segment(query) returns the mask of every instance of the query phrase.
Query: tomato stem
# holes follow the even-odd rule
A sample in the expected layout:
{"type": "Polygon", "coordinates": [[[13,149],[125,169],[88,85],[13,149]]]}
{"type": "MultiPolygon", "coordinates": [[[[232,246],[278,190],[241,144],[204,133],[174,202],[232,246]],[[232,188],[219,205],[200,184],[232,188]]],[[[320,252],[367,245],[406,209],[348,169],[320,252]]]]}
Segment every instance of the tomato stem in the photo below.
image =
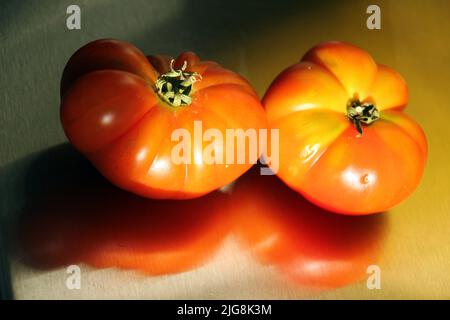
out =
{"type": "Polygon", "coordinates": [[[186,72],[187,65],[187,61],[184,61],[183,66],[179,69],[175,70],[173,66],[174,62],[173,58],[170,63],[170,71],[160,75],[156,82],[156,87],[158,95],[167,103],[173,107],[177,107],[189,105],[192,101],[190,94],[194,83],[202,79],[201,75],[195,72],[186,72]]]}
{"type": "Polygon", "coordinates": [[[357,131],[361,134],[363,133],[361,123],[368,125],[379,119],[379,112],[373,103],[365,102],[367,103],[362,103],[357,99],[351,99],[347,105],[347,115],[349,119],[353,122],[356,127],[357,131]]]}

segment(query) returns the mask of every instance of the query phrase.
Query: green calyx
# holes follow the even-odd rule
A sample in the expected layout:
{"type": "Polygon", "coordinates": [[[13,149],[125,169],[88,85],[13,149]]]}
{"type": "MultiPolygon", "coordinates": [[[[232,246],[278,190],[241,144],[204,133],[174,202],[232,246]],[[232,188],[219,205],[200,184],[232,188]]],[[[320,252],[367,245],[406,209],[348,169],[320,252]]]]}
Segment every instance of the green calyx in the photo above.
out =
{"type": "Polygon", "coordinates": [[[201,80],[201,75],[195,72],[186,72],[187,64],[186,60],[181,68],[176,70],[173,67],[174,60],[172,59],[170,63],[170,71],[160,75],[156,82],[156,90],[161,99],[173,107],[177,107],[189,105],[192,101],[190,95],[194,83],[201,80]]]}
{"type": "Polygon", "coordinates": [[[359,134],[363,134],[361,123],[368,125],[379,119],[380,115],[378,110],[373,103],[365,102],[367,103],[361,103],[358,99],[353,99],[348,102],[347,107],[347,117],[354,123],[359,134]]]}

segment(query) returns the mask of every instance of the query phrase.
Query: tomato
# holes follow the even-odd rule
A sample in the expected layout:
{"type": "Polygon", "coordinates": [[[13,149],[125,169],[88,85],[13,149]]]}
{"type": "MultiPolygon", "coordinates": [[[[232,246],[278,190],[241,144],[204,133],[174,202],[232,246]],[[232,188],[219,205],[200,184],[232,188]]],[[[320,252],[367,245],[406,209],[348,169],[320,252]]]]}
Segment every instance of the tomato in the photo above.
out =
{"type": "Polygon", "coordinates": [[[406,83],[398,73],[388,67],[376,64],[370,55],[361,49],[352,45],[338,42],[326,42],[318,45],[305,54],[301,61],[283,71],[271,84],[263,99],[270,127],[279,129],[280,143],[278,176],[289,186],[314,203],[330,211],[352,215],[376,213],[390,209],[411,194],[420,181],[425,165],[427,154],[427,144],[425,136],[419,125],[403,112],[408,102],[408,91],[406,83]]]}
{"type": "Polygon", "coordinates": [[[231,226],[226,203],[227,195],[216,191],[201,198],[183,201],[147,199],[122,190],[112,185],[92,169],[81,166],[77,168],[65,167],[68,171],[34,201],[28,204],[20,226],[19,241],[21,250],[20,259],[32,266],[45,269],[82,263],[99,268],[115,268],[135,270],[151,275],[168,274],[187,271],[205,263],[215,253],[231,226]]]}
{"type": "Polygon", "coordinates": [[[284,278],[297,285],[320,289],[338,288],[367,278],[366,270],[369,265],[377,264],[385,235],[386,215],[359,216],[355,217],[332,214],[310,203],[287,186],[275,176],[258,176],[258,170],[251,170],[236,181],[232,195],[232,204],[236,220],[236,230],[239,238],[258,260],[267,265],[273,266],[284,278]]]}
{"type": "Polygon", "coordinates": [[[202,61],[192,52],[183,53],[175,60],[165,56],[145,56],[131,44],[114,40],[99,40],[88,44],[77,51],[67,63],[61,84],[61,119],[64,130],[71,143],[90,160],[103,175],[117,186],[145,197],[182,199],[198,197],[223,186],[234,180],[251,167],[252,163],[228,163],[222,160],[207,164],[202,157],[204,149],[213,143],[215,155],[224,153],[217,141],[193,143],[191,151],[181,163],[173,161],[172,153],[180,142],[172,137],[176,129],[182,129],[192,137],[197,134],[194,123],[199,120],[203,132],[213,128],[225,137],[227,129],[258,129],[266,127],[266,116],[257,95],[245,79],[212,61],[202,61]]]}

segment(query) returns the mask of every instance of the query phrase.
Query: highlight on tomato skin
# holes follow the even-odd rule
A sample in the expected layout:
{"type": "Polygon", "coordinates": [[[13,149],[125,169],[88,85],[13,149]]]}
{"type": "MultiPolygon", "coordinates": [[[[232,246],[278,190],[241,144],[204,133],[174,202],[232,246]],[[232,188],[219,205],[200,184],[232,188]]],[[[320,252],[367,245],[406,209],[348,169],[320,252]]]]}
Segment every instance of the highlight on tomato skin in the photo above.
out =
{"type": "MultiPolygon", "coordinates": [[[[247,161],[243,163],[226,163],[225,158],[226,148],[217,141],[203,141],[203,133],[212,128],[225,137],[227,129],[257,130],[267,128],[267,120],[260,101],[251,85],[241,76],[211,61],[203,61],[193,52],[184,52],[175,59],[162,55],[145,56],[140,50],[126,42],[105,39],[92,42],[79,49],[69,60],[64,70],[61,85],[61,101],[60,116],[64,132],[73,146],[87,157],[100,173],[116,186],[144,197],[163,199],[187,199],[199,197],[226,185],[247,171],[254,164],[247,161]],[[182,163],[174,161],[172,152],[180,142],[171,137],[178,129],[190,134],[191,147],[182,163]],[[208,164],[202,156],[206,148],[213,144],[215,157],[219,157],[218,161],[208,164]],[[196,123],[201,123],[202,129],[199,144],[195,144],[196,123]]],[[[250,152],[248,146],[244,146],[246,158],[250,152]]]]}
{"type": "Polygon", "coordinates": [[[341,42],[326,42],[318,45],[307,52],[300,62],[286,69],[272,82],[263,99],[270,129],[279,129],[280,153],[277,175],[290,187],[318,206],[333,212],[350,215],[362,215],[387,211],[406,199],[417,187],[423,174],[427,157],[427,143],[425,135],[419,124],[404,112],[408,101],[408,90],[405,80],[393,69],[376,63],[370,55],[361,48],[341,42]]]}
{"type": "Polygon", "coordinates": [[[386,233],[387,219],[386,215],[378,215],[354,217],[334,214],[315,206],[288,187],[275,176],[259,176],[256,166],[235,182],[232,197],[233,208],[235,219],[235,231],[242,244],[251,251],[256,259],[266,265],[274,266],[281,276],[291,283],[304,287],[315,289],[333,289],[361,281],[368,277],[367,270],[368,266],[378,264],[386,233]]]}
{"type": "MultiPolygon", "coordinates": [[[[62,172],[52,172],[53,163],[37,164],[48,168],[53,182],[47,186],[41,185],[42,189],[46,191],[26,206],[18,232],[18,259],[34,268],[49,269],[82,263],[98,268],[115,268],[139,271],[149,275],[157,275],[184,272],[200,266],[207,262],[220,246],[224,237],[228,234],[231,226],[227,209],[226,194],[214,192],[202,198],[183,201],[169,200],[155,200],[140,197],[117,188],[105,180],[88,164],[82,160],[78,160],[75,166],[63,166],[59,164],[62,172]]],[[[48,155],[61,161],[71,163],[74,153],[66,144],[65,148],[50,151],[48,155]]]]}

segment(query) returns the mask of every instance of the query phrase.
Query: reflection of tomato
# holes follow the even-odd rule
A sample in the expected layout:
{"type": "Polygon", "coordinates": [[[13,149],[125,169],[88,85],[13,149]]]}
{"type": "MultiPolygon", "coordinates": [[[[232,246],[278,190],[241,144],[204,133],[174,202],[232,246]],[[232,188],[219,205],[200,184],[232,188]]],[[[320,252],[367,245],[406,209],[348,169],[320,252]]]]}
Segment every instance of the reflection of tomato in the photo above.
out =
{"type": "Polygon", "coordinates": [[[137,270],[153,275],[186,271],[204,263],[217,249],[230,228],[230,220],[226,211],[226,195],[219,192],[213,192],[201,198],[183,201],[146,199],[126,192],[113,186],[92,170],[66,167],[68,173],[62,173],[65,178],[58,181],[36,201],[29,205],[20,228],[21,259],[31,265],[42,268],[52,268],[81,262],[96,267],[114,267],[137,270]]]}
{"type": "Polygon", "coordinates": [[[427,152],[426,139],[419,125],[402,112],[408,101],[407,87],[400,75],[388,67],[376,64],[369,54],[352,45],[329,41],[311,49],[300,62],[288,68],[273,81],[263,100],[270,127],[280,129],[279,177],[288,185],[313,202],[329,210],[347,214],[367,214],[387,210],[406,198],[417,186],[423,173],[427,152]]]}
{"type": "Polygon", "coordinates": [[[335,288],[361,280],[367,277],[366,271],[368,266],[377,262],[380,249],[385,221],[385,216],[381,215],[373,216],[353,217],[331,214],[313,205],[286,186],[274,176],[258,176],[258,170],[251,170],[238,180],[235,184],[232,196],[237,222],[237,232],[239,236],[253,251],[255,256],[267,264],[276,266],[279,271],[289,279],[298,284],[318,288],[335,288]]]}
{"type": "Polygon", "coordinates": [[[202,61],[193,53],[183,53],[174,62],[171,70],[170,57],[152,56],[147,59],[139,50],[127,43],[111,40],[100,40],[88,44],[76,52],[69,61],[64,72],[61,87],[62,102],[61,109],[62,124],[71,143],[89,158],[99,171],[117,186],[141,195],[156,198],[192,198],[202,195],[227,184],[249,169],[252,164],[225,164],[225,146],[222,150],[218,140],[194,144],[194,121],[201,121],[203,132],[210,128],[218,130],[225,139],[226,129],[264,128],[266,124],[265,115],[258,98],[249,83],[239,75],[223,68],[214,62],[202,61]],[[191,135],[191,153],[182,155],[192,164],[177,163],[172,160],[172,150],[180,141],[172,141],[172,134],[175,129],[186,129],[191,135]],[[213,143],[214,147],[208,150],[223,163],[205,163],[201,151],[213,143]]]}

